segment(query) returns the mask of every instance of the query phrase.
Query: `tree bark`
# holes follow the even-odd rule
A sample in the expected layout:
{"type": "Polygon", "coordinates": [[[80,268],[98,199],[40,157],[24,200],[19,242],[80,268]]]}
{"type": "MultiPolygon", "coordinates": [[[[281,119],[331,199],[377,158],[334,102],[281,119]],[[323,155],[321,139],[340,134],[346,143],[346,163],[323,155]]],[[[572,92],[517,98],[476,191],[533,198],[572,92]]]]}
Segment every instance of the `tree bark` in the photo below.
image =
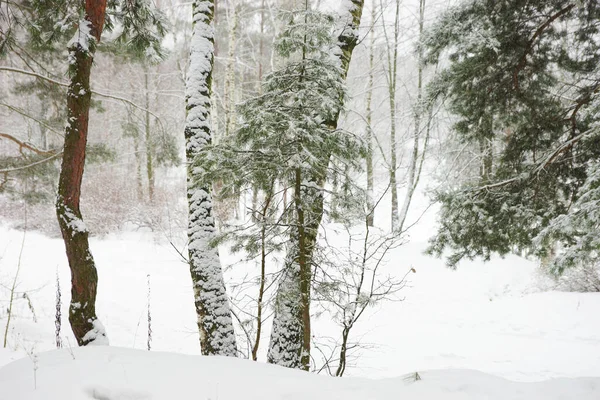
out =
{"type": "Polygon", "coordinates": [[[375,205],[374,204],[374,187],[373,148],[372,112],[372,100],[374,81],[374,50],[375,40],[374,27],[376,16],[376,6],[374,0],[372,6],[370,41],[369,52],[369,73],[366,103],[366,131],[367,149],[366,162],[367,182],[366,201],[367,211],[366,222],[368,227],[372,227],[374,224],[375,205]]]}
{"type": "MultiPolygon", "coordinates": [[[[421,132],[421,124],[423,109],[422,105],[423,99],[422,91],[423,75],[423,51],[419,45],[417,58],[418,66],[417,89],[417,100],[414,109],[414,125],[413,148],[409,169],[407,183],[407,191],[400,211],[399,222],[397,230],[401,232],[404,228],[411,202],[419,181],[420,176],[419,157],[419,152],[421,132]]],[[[419,15],[419,40],[422,39],[424,24],[425,0],[420,0],[419,15]]],[[[420,158],[423,159],[426,149],[424,148],[420,158]]],[[[430,120],[427,124],[429,127],[430,120]]]]}
{"type": "Polygon", "coordinates": [[[311,203],[312,198],[307,197],[315,190],[305,188],[306,184],[301,169],[296,169],[294,181],[294,194],[292,202],[294,209],[293,221],[283,274],[276,298],[274,323],[268,354],[268,362],[291,368],[308,370],[310,366],[311,331],[310,326],[310,286],[312,274],[312,247],[316,242],[317,231],[313,229],[314,225],[307,220],[308,216],[313,214],[309,210],[305,210],[306,205],[311,203]]]}
{"type": "Polygon", "coordinates": [[[210,183],[197,181],[196,172],[201,166],[193,166],[194,158],[203,148],[211,143],[212,133],[210,122],[212,72],[214,57],[214,33],[212,25],[214,14],[214,1],[194,0],[193,5],[193,27],[190,51],[190,62],[186,85],[186,107],[187,111],[185,131],[187,167],[187,194],[189,210],[188,247],[190,268],[194,291],[197,320],[200,337],[201,352],[205,355],[237,356],[237,352],[235,336],[230,308],[217,249],[212,247],[210,243],[216,232],[210,188],[210,183]]]}
{"type": "Polygon", "coordinates": [[[69,319],[77,343],[81,346],[91,344],[108,344],[105,331],[97,317],[95,307],[98,275],[89,246],[88,232],[83,222],[80,210],[80,193],[85,161],[91,93],[90,86],[90,75],[96,43],[100,41],[105,16],[106,0],[85,0],[85,19],[81,21],[76,35],[69,45],[69,58],[71,62],[69,72],[71,76],[67,94],[68,121],[65,132],[65,139],[56,206],[57,217],[65,245],[71,273],[72,286],[69,319]]]}
{"type": "Polygon", "coordinates": [[[390,156],[389,175],[391,191],[391,226],[392,230],[398,229],[400,222],[399,216],[398,195],[396,174],[397,166],[396,121],[396,98],[397,76],[397,64],[399,37],[399,22],[400,0],[396,0],[396,5],[394,27],[394,37],[392,54],[388,53],[388,86],[389,96],[390,118],[390,156]]]}
{"type": "Polygon", "coordinates": [[[148,66],[144,64],[144,77],[145,99],[145,139],[146,161],[146,169],[148,184],[148,195],[150,203],[154,201],[155,178],[153,157],[154,151],[154,143],[151,132],[150,115],[149,73],[148,66]]]}
{"type": "Polygon", "coordinates": [[[229,30],[228,56],[226,70],[224,88],[225,122],[225,135],[226,137],[230,135],[234,132],[236,123],[235,110],[235,94],[236,86],[235,77],[236,73],[235,68],[235,51],[237,38],[238,22],[238,5],[234,4],[231,12],[232,14],[228,16],[229,30]]]}

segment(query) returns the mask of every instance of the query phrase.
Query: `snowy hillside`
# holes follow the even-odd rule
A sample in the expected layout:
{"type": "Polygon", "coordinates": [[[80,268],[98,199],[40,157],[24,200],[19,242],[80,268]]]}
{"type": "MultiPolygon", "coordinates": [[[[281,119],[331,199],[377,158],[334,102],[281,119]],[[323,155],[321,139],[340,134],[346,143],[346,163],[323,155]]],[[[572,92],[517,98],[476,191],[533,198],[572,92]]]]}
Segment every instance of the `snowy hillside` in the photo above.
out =
{"type": "Polygon", "coordinates": [[[469,400],[487,399],[492,400],[554,400],[563,399],[596,400],[600,389],[600,378],[557,379],[538,383],[517,383],[470,370],[452,370],[424,372],[419,374],[420,380],[415,380],[415,375],[385,380],[345,379],[328,378],[275,366],[254,363],[250,361],[217,357],[188,356],[111,347],[90,347],[41,353],[35,364],[29,359],[22,359],[0,370],[0,400],[13,400],[87,400],[92,399],[115,400],[168,400],[177,399],[260,400],[301,399],[326,400],[403,399],[436,400],[440,399],[469,400]]]}

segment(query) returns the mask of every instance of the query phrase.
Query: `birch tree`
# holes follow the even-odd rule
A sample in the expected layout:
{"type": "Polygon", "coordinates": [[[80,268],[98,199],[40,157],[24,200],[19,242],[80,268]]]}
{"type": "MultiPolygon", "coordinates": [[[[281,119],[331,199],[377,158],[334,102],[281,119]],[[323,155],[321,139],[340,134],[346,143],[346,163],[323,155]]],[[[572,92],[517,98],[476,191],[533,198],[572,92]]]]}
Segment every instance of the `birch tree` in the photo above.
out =
{"type": "Polygon", "coordinates": [[[225,72],[224,95],[225,121],[225,128],[224,133],[226,137],[231,134],[235,128],[235,102],[236,80],[236,47],[239,23],[240,5],[234,4],[230,11],[227,19],[229,24],[228,51],[227,63],[225,72]]]}
{"type": "Polygon", "coordinates": [[[384,20],[383,25],[387,47],[387,69],[386,74],[388,89],[388,94],[390,118],[390,150],[389,177],[389,182],[391,190],[391,224],[392,230],[397,230],[400,224],[398,200],[398,194],[396,174],[398,166],[397,159],[397,137],[396,126],[397,118],[396,114],[397,110],[396,103],[397,76],[398,56],[398,49],[400,34],[400,23],[399,19],[400,15],[400,0],[395,0],[395,14],[392,34],[394,38],[390,41],[384,20]]]}
{"type": "MultiPolygon", "coordinates": [[[[424,65],[423,56],[423,46],[417,45],[417,92],[416,100],[413,106],[413,145],[406,184],[407,187],[406,192],[400,212],[396,228],[400,233],[404,229],[406,220],[413,196],[419,183],[423,164],[428,144],[431,124],[433,107],[432,103],[425,104],[423,96],[424,65]],[[424,132],[424,142],[421,150],[421,137],[424,132]],[[425,127],[422,127],[423,117],[426,116],[425,127]]],[[[418,38],[419,42],[422,40],[424,27],[426,0],[419,0],[418,38]]]]}
{"type": "Polygon", "coordinates": [[[214,33],[212,24],[214,15],[214,1],[195,0],[192,5],[193,27],[190,48],[190,60],[186,84],[186,108],[187,112],[185,132],[187,166],[187,195],[189,211],[188,232],[188,244],[189,262],[194,292],[196,313],[202,354],[232,356],[237,356],[236,342],[231,314],[218,252],[211,244],[216,232],[210,183],[197,179],[197,175],[202,173],[202,165],[193,166],[192,162],[202,149],[211,143],[212,133],[210,120],[212,71],[214,59],[214,33]]]}
{"type": "Polygon", "coordinates": [[[369,34],[370,39],[369,52],[369,71],[367,88],[366,107],[366,134],[367,146],[366,163],[367,183],[366,200],[367,214],[366,221],[367,227],[373,227],[374,223],[375,206],[373,197],[374,193],[373,146],[372,111],[372,104],[374,85],[374,61],[375,39],[375,31],[374,27],[376,18],[376,5],[374,0],[372,5],[371,16],[371,30],[369,34]]]}

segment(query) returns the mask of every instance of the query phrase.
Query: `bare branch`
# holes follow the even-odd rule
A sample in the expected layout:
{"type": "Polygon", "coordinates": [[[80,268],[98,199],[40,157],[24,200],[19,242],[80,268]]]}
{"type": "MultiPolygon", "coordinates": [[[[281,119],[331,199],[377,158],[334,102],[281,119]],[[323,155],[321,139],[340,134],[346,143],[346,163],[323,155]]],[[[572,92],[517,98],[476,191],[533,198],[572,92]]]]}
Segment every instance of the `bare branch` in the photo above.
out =
{"type": "MultiPolygon", "coordinates": [[[[4,71],[18,73],[34,77],[63,87],[67,87],[70,85],[66,82],[59,81],[32,71],[29,71],[17,68],[5,66],[0,66],[0,71],[4,71]]],[[[91,92],[96,95],[107,98],[110,98],[124,102],[142,111],[147,112],[151,115],[161,124],[161,128],[164,130],[161,119],[154,113],[146,108],[138,105],[132,101],[126,98],[98,91],[92,89],[91,92]]]]}
{"type": "Polygon", "coordinates": [[[11,135],[4,133],[0,132],[0,138],[5,138],[14,142],[18,144],[21,151],[24,148],[34,152],[37,154],[42,155],[52,155],[56,153],[56,150],[49,150],[47,151],[41,150],[31,145],[26,142],[22,141],[11,135]]]}

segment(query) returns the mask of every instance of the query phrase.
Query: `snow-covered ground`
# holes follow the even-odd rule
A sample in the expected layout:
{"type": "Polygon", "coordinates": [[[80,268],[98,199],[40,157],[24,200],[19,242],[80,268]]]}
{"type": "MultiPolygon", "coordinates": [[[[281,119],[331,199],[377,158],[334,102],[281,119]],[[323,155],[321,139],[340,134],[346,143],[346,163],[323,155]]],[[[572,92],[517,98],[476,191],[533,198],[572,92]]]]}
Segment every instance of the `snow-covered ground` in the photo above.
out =
{"type": "Polygon", "coordinates": [[[0,399],[55,400],[171,400],[175,399],[250,400],[302,400],[306,399],[323,400],[405,399],[434,400],[444,399],[463,400],[518,400],[554,400],[563,399],[596,400],[600,389],[600,378],[557,379],[535,384],[514,382],[470,370],[427,371],[419,374],[420,380],[415,381],[415,375],[384,380],[348,379],[336,379],[244,360],[215,357],[188,356],[170,353],[147,352],[113,347],[90,347],[42,353],[34,363],[29,359],[22,359],[0,370],[0,399]]]}
{"type": "MultiPolygon", "coordinates": [[[[150,274],[153,341],[151,353],[118,349],[75,349],[67,318],[70,279],[62,239],[26,232],[6,350],[0,348],[0,366],[22,359],[0,370],[0,400],[27,399],[94,398],[89,390],[98,390],[95,398],[120,399],[190,398],[192,391],[202,387],[200,398],[213,399],[246,398],[266,393],[267,380],[274,385],[266,399],[315,397],[313,393],[331,393],[327,398],[398,398],[406,393],[407,398],[438,399],[441,392],[449,399],[548,399],[561,398],[600,399],[600,379],[553,380],[538,384],[523,384],[557,378],[600,377],[600,294],[545,292],[539,289],[536,263],[514,256],[485,263],[478,261],[462,263],[457,271],[448,270],[442,261],[422,254],[428,236],[432,234],[433,217],[426,217],[411,233],[411,241],[389,254],[386,272],[402,274],[411,266],[410,283],[399,296],[404,299],[371,307],[356,328],[355,337],[367,346],[345,375],[356,377],[393,379],[380,381],[326,379],[251,362],[197,358],[157,352],[200,354],[188,267],[163,235],[146,232],[128,232],[90,240],[99,271],[98,314],[107,330],[112,345],[132,349],[146,349],[147,281],[150,274]],[[62,286],[62,335],[66,350],[46,354],[42,352],[55,348],[55,297],[57,272],[62,286]],[[38,390],[33,391],[33,355],[39,356],[38,390]],[[424,380],[412,383],[399,378],[418,371],[424,380]],[[56,378],[69,375],[66,388],[53,383],[56,378]],[[103,396],[102,390],[116,391],[103,396]],[[102,362],[93,362],[96,355],[102,362]]],[[[14,278],[24,233],[4,227],[0,228],[0,339],[4,339],[8,291],[14,278]]],[[[314,322],[315,336],[337,336],[326,316],[314,322]]],[[[222,256],[229,265],[236,258],[222,252],[222,256]]],[[[268,342],[268,327],[262,341],[263,353],[268,342]]],[[[231,281],[236,273],[231,270],[225,276],[231,281]]]]}

